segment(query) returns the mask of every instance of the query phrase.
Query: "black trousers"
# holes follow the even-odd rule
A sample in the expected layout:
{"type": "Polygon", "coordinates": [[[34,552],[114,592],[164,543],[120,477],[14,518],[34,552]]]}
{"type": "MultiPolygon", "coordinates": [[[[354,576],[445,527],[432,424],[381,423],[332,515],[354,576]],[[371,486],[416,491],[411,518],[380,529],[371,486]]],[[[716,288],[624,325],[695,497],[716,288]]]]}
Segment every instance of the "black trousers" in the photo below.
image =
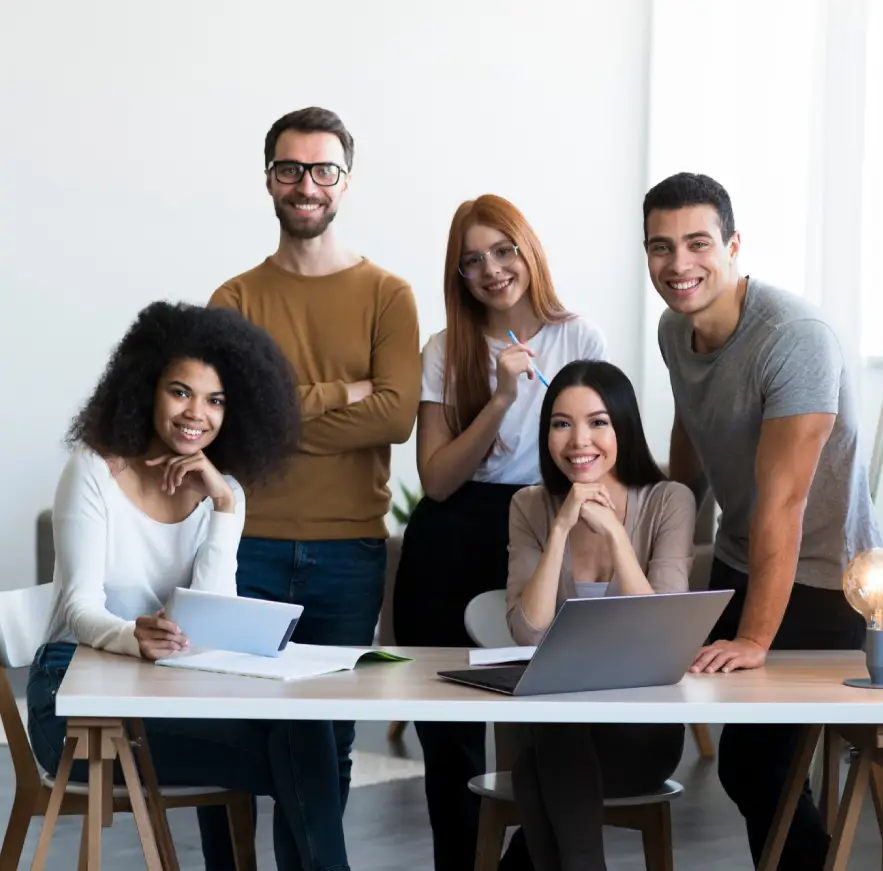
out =
{"type": "Polygon", "coordinates": [[[683,724],[537,724],[527,728],[528,738],[516,761],[512,774],[515,797],[520,810],[529,851],[537,871],[606,871],[602,832],[604,799],[645,794],[660,788],[674,772],[682,755],[685,731],[683,724]]]}
{"type": "MultiPolygon", "coordinates": [[[[760,858],[799,738],[800,727],[796,725],[736,725],[724,725],[719,747],[719,777],[724,789],[745,818],[750,849],[755,866],[760,858]]],[[[840,590],[825,590],[795,584],[781,625],[771,649],[788,650],[855,650],[861,648],[865,632],[865,622],[848,604],[840,590]]],[[[807,784],[801,794],[779,866],[780,871],[822,871],[830,841],[807,784]]],[[[714,629],[710,640],[732,639],[736,636],[749,582],[748,576],[715,559],[713,564],[710,585],[712,589],[734,589],[735,593],[714,629]]]]}
{"type": "MultiPolygon", "coordinates": [[[[396,644],[407,646],[474,646],[464,627],[464,611],[471,598],[488,590],[505,588],[508,574],[508,505],[518,486],[469,482],[442,503],[425,498],[418,504],[406,528],[394,590],[393,619],[396,644]]],[[[486,725],[481,723],[416,722],[416,730],[424,753],[426,794],[432,831],[435,871],[467,871],[474,866],[477,839],[480,799],[468,790],[468,780],[486,772],[485,749],[486,725]]],[[[521,833],[515,834],[500,869],[507,871],[533,871],[521,833]]]]}

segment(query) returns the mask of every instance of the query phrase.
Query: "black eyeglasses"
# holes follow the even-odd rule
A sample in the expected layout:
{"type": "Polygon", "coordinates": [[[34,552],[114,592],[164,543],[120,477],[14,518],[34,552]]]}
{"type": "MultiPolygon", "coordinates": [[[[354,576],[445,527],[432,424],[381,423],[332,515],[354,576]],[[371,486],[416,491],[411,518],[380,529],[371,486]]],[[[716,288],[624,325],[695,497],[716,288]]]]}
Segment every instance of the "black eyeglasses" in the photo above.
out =
{"type": "Polygon", "coordinates": [[[309,164],[290,160],[271,161],[267,168],[268,173],[272,171],[277,181],[282,184],[291,185],[301,182],[307,170],[315,184],[321,186],[334,186],[339,182],[341,175],[346,175],[346,171],[336,164],[332,163],[313,163],[309,164]]]}

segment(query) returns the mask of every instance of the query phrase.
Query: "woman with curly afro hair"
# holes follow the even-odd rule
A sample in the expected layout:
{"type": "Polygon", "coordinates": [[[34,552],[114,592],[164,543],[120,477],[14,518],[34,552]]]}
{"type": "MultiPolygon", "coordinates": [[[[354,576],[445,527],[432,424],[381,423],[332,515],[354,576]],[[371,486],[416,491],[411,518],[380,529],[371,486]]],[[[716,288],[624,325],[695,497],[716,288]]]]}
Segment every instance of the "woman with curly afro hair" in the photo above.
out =
{"type": "MultiPolygon", "coordinates": [[[[52,775],[56,775],[65,738],[65,719],[55,716],[55,696],[77,643],[153,661],[185,649],[189,642],[163,614],[164,603],[177,586],[236,596],[236,556],[245,518],[244,489],[276,474],[295,450],[299,421],[295,372],[269,335],[232,311],[157,301],[143,309],[113,353],[95,391],[73,423],[67,437],[72,451],[58,485],[52,514],[56,554],[54,600],[46,638],[32,665],[27,691],[29,733],[38,762],[52,775]]],[[[297,867],[296,833],[302,812],[294,788],[290,726],[283,722],[170,720],[146,720],[147,735],[160,783],[167,785],[218,786],[276,798],[275,843],[278,868],[297,867]]],[[[216,818],[200,818],[207,870],[217,871],[228,866],[229,832],[203,824],[216,818]]],[[[75,762],[73,778],[86,780],[85,762],[75,762]]]]}

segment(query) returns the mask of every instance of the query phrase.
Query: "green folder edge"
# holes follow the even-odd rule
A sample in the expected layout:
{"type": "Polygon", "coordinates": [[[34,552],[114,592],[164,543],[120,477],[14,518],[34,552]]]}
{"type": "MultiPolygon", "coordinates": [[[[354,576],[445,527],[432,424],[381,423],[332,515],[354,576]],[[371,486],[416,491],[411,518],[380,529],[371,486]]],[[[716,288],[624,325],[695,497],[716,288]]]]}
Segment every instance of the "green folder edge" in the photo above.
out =
{"type": "Polygon", "coordinates": [[[362,654],[358,660],[359,663],[366,659],[397,662],[412,661],[412,658],[394,654],[385,651],[373,650],[369,650],[362,654]]]}

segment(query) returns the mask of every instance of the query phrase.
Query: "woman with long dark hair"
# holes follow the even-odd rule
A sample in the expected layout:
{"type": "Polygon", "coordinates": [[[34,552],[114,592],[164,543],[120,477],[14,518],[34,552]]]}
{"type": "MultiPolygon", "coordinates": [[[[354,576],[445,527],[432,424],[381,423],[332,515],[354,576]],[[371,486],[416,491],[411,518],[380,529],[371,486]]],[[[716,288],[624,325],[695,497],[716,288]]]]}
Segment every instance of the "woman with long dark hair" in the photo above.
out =
{"type": "MultiPolygon", "coordinates": [[[[637,595],[686,591],[693,554],[695,505],[692,493],[684,485],[666,480],[652,458],[646,442],[633,386],[622,371],[607,362],[580,360],[565,366],[553,379],[543,402],[539,432],[539,462],[544,483],[521,490],[511,502],[507,599],[509,628],[518,644],[538,644],[563,600],[581,597],[637,595]]],[[[513,770],[513,783],[529,851],[537,871],[605,871],[602,824],[604,798],[644,794],[659,788],[674,771],[683,751],[684,727],[680,724],[546,724],[530,726],[513,770]]]]}

